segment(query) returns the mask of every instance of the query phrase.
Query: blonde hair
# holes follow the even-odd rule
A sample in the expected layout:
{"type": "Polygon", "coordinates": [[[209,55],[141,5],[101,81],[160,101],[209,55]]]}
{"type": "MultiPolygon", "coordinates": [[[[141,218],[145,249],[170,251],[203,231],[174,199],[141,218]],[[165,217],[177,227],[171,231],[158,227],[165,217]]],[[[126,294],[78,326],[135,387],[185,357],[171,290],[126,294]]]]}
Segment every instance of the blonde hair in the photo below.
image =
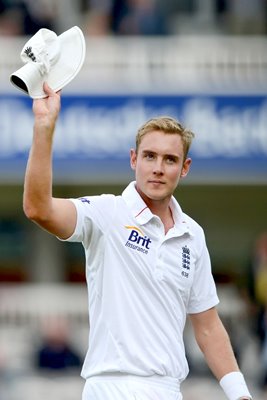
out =
{"type": "Polygon", "coordinates": [[[136,136],[136,152],[138,152],[139,146],[141,142],[143,137],[148,133],[154,131],[160,131],[166,134],[176,134],[180,135],[182,140],[184,153],[184,161],[186,158],[189,150],[194,137],[194,133],[187,129],[178,121],[171,117],[165,116],[153,118],[143,124],[139,129],[136,136]]]}

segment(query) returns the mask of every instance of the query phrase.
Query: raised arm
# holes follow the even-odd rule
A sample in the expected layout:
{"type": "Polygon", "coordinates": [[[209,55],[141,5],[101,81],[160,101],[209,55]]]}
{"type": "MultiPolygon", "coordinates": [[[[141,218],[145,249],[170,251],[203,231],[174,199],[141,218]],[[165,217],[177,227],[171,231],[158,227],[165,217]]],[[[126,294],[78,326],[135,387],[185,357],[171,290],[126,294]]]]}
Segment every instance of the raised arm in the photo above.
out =
{"type": "Polygon", "coordinates": [[[52,194],[52,161],[53,139],[57,119],[60,109],[60,93],[55,93],[45,82],[44,90],[48,97],[44,99],[38,99],[33,101],[34,124],[33,139],[26,170],[24,185],[23,208],[27,217],[51,233],[64,239],[69,238],[74,231],[76,223],[76,210],[74,205],[70,200],[54,198],[52,194]]]}

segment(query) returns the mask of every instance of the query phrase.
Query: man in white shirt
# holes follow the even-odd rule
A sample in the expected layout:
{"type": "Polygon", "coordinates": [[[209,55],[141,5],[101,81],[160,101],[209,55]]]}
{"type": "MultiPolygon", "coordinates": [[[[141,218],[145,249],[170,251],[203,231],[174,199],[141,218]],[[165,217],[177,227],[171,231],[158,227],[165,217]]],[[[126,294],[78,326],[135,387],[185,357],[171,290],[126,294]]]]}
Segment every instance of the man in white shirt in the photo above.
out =
{"type": "Polygon", "coordinates": [[[62,240],[77,241],[83,244],[86,257],[86,272],[88,288],[90,325],[89,346],[81,374],[86,380],[82,400],[173,400],[182,399],[180,385],[189,372],[184,350],[183,333],[186,317],[190,316],[198,344],[203,353],[210,368],[230,400],[247,399],[251,398],[243,376],[239,370],[229,339],[215,308],[218,302],[215,286],[211,271],[210,260],[202,228],[182,211],[173,194],[181,178],[189,172],[191,161],[187,154],[194,135],[171,117],[161,117],[150,120],[139,129],[136,141],[136,148],[131,150],[130,158],[131,166],[135,173],[136,181],[129,184],[121,196],[107,195],[82,197],[78,199],[55,199],[52,194],[52,144],[55,127],[60,108],[60,95],[54,92],[45,83],[44,88],[48,98],[34,100],[33,109],[35,118],[33,141],[25,176],[24,209],[26,216],[62,240]]]}

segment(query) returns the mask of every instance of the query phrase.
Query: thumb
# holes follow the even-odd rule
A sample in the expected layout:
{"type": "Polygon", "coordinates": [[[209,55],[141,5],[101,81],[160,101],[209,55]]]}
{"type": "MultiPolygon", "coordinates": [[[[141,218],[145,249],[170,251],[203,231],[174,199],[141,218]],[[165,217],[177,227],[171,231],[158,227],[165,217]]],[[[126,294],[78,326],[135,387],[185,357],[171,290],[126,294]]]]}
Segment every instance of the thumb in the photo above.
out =
{"type": "Polygon", "coordinates": [[[43,89],[46,95],[50,97],[55,95],[56,94],[50,86],[49,86],[47,82],[44,82],[43,87],[43,89]]]}

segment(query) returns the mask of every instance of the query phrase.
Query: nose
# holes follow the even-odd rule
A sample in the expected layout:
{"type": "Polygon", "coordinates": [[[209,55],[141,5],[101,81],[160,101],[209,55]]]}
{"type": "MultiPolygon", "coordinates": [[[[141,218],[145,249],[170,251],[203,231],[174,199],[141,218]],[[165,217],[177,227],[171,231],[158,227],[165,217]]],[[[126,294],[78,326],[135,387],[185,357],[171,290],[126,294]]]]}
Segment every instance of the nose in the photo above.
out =
{"type": "Polygon", "coordinates": [[[156,175],[163,175],[164,171],[163,168],[163,164],[162,160],[158,158],[155,162],[153,170],[153,174],[156,175]]]}

